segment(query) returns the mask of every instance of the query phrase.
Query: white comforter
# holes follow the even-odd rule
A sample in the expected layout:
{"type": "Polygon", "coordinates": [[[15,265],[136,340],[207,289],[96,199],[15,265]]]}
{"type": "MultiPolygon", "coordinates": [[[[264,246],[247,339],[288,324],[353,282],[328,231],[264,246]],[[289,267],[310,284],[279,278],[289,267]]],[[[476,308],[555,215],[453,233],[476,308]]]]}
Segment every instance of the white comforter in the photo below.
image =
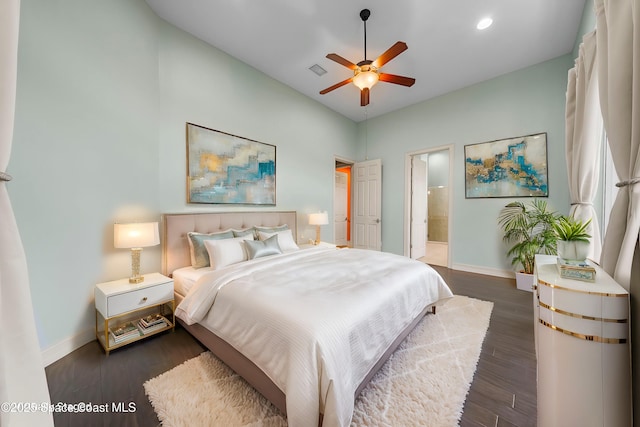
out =
{"type": "Polygon", "coordinates": [[[426,264],[393,254],[364,250],[315,248],[249,261],[206,274],[194,286],[176,310],[176,315],[189,324],[199,322],[239,350],[263,370],[286,395],[288,424],[292,427],[317,427],[319,412],[324,412],[323,427],[348,426],[352,416],[356,388],[402,330],[428,305],[452,296],[451,291],[440,276],[426,264]]]}

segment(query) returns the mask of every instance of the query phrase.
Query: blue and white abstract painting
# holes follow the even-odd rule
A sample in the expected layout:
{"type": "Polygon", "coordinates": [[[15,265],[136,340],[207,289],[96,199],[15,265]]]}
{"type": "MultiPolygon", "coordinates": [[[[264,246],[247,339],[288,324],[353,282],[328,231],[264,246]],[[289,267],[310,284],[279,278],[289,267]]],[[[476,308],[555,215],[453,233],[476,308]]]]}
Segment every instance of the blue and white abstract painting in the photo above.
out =
{"type": "Polygon", "coordinates": [[[187,137],[188,203],[231,204],[276,205],[276,147],[271,145],[203,127],[195,124],[187,123],[187,137]]]}
{"type": "Polygon", "coordinates": [[[516,197],[548,197],[547,150],[546,133],[537,134],[470,145],[465,146],[465,198],[516,197]]]}

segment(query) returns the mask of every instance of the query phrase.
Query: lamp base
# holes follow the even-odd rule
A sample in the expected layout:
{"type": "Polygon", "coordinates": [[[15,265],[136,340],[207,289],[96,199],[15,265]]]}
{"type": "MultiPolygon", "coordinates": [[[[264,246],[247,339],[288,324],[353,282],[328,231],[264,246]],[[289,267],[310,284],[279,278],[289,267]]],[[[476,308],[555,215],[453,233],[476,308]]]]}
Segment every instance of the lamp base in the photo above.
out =
{"type": "Polygon", "coordinates": [[[320,242],[321,236],[320,238],[321,234],[320,226],[318,225],[316,225],[316,238],[314,242],[314,245],[318,245],[320,242]]]}
{"type": "Polygon", "coordinates": [[[132,262],[132,275],[129,279],[129,283],[134,284],[140,283],[144,281],[144,277],[140,273],[140,256],[143,248],[131,248],[132,262]]]}

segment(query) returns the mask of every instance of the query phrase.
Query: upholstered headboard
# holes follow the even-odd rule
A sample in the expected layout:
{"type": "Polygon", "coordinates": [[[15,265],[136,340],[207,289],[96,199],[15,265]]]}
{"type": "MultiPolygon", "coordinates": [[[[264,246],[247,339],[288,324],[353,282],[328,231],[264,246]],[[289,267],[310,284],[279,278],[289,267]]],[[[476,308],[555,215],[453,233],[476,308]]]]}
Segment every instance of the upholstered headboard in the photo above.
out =
{"type": "Polygon", "coordinates": [[[170,276],[175,269],[191,265],[187,238],[187,232],[211,233],[231,229],[239,230],[255,226],[269,227],[287,224],[292,231],[293,237],[297,239],[297,216],[295,211],[267,211],[263,212],[231,212],[163,214],[162,219],[163,234],[162,251],[162,273],[170,276]]]}

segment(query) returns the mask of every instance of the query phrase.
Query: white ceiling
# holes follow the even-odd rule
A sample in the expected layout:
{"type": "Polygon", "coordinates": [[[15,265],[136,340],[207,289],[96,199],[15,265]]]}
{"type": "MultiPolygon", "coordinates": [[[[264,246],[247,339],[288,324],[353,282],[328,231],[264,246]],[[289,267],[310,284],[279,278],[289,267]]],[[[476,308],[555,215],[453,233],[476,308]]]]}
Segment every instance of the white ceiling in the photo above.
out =
{"type": "Polygon", "coordinates": [[[331,0],[146,0],[152,9],[167,21],[347,117],[357,122],[393,111],[460,88],[569,53],[573,48],[584,8],[585,0],[331,0]],[[382,82],[371,89],[370,104],[361,108],[359,90],[350,84],[321,96],[318,91],[351,77],[352,71],[326,58],[327,53],[336,53],[356,64],[364,58],[364,26],[359,14],[363,8],[371,9],[371,16],[367,22],[367,59],[374,59],[398,41],[406,42],[409,49],[382,67],[383,72],[416,78],[416,82],[411,88],[382,82]],[[493,25],[483,32],[476,29],[477,21],[486,16],[493,18],[493,25]],[[317,63],[328,72],[319,77],[308,68],[317,63]]]}

